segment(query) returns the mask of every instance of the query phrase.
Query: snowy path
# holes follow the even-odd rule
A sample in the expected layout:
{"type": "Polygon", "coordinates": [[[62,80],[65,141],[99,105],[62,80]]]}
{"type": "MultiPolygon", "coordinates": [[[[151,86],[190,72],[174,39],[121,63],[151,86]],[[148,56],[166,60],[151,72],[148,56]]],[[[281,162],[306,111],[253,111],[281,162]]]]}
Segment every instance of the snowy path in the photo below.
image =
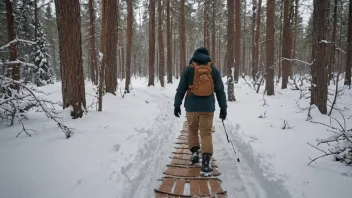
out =
{"type": "Polygon", "coordinates": [[[170,161],[170,154],[173,149],[173,144],[177,136],[178,128],[182,126],[182,121],[173,117],[172,111],[169,111],[171,105],[172,107],[173,98],[163,95],[152,94],[144,90],[144,93],[152,97],[154,101],[158,101],[158,111],[150,126],[147,126],[139,130],[140,133],[147,133],[147,136],[138,151],[138,154],[132,160],[132,161],[121,169],[125,177],[123,182],[128,185],[124,187],[123,191],[119,195],[118,197],[152,197],[154,193],[153,189],[159,184],[158,179],[162,178],[162,173],[165,168],[165,164],[170,161]]]}
{"type": "MultiPolygon", "coordinates": [[[[145,141],[141,146],[136,157],[128,164],[121,169],[121,172],[126,172],[125,177],[123,182],[129,184],[118,197],[151,197],[155,194],[152,190],[159,184],[158,179],[162,178],[162,173],[165,169],[165,165],[170,161],[169,157],[174,145],[177,135],[182,128],[183,117],[179,119],[174,118],[172,114],[172,109],[173,96],[151,94],[148,92],[144,92],[160,103],[158,106],[159,110],[157,115],[154,119],[151,126],[141,130],[140,132],[149,134],[145,141]]],[[[249,198],[268,198],[275,197],[286,198],[291,197],[281,181],[270,181],[264,175],[259,161],[255,157],[252,148],[241,139],[237,132],[240,128],[239,124],[234,127],[231,122],[225,121],[230,138],[233,142],[237,150],[238,156],[241,160],[240,164],[237,162],[231,146],[227,141],[221,121],[215,117],[215,121],[216,133],[214,133],[214,139],[215,155],[219,169],[222,174],[219,178],[223,181],[222,185],[228,193],[228,197],[249,198]]]]}
{"type": "Polygon", "coordinates": [[[216,131],[213,138],[215,151],[214,155],[217,157],[217,163],[222,174],[220,178],[223,182],[224,189],[228,191],[228,197],[250,198],[272,198],[276,197],[285,198],[291,197],[281,181],[269,181],[268,178],[263,175],[263,171],[258,159],[254,156],[253,150],[250,145],[245,143],[239,136],[238,131],[242,129],[236,123],[235,127],[230,121],[225,121],[225,124],[230,140],[232,140],[237,153],[236,156],[233,150],[231,144],[227,142],[226,135],[221,121],[216,119],[215,123],[216,131]],[[237,157],[240,157],[240,162],[237,162],[237,157]]]}
{"type": "MultiPolygon", "coordinates": [[[[92,108],[82,119],[72,120],[67,109],[60,112],[68,126],[77,129],[76,133],[67,141],[57,126],[43,115],[33,111],[28,113],[29,119],[26,123],[27,127],[36,131],[31,138],[24,135],[14,138],[21,129],[19,125],[10,128],[0,125],[0,197],[15,198],[73,198],[82,197],[89,198],[102,197],[107,198],[126,197],[131,198],[154,197],[154,189],[158,187],[171,155],[175,145],[174,143],[183,126],[185,113],[182,107],[182,118],[176,118],[173,114],[173,102],[177,82],[164,88],[146,86],[147,79],[133,79],[133,90],[123,98],[107,94],[104,98],[103,112],[98,112],[92,108]]],[[[307,146],[307,142],[313,143],[317,137],[326,137],[329,133],[325,128],[305,121],[306,112],[298,110],[296,102],[299,93],[289,90],[283,91],[274,97],[266,97],[269,106],[263,106],[262,96],[244,85],[238,85],[235,92],[238,101],[229,104],[228,117],[225,121],[226,129],[234,145],[238,155],[234,154],[231,145],[227,141],[221,121],[218,117],[219,109],[215,112],[214,125],[216,131],[213,135],[214,149],[214,157],[221,173],[222,186],[227,192],[228,197],[245,198],[288,198],[292,197],[327,198],[335,196],[346,198],[350,195],[349,187],[352,183],[352,173],[350,169],[328,158],[323,159],[311,166],[307,166],[308,157],[319,156],[319,152],[307,146]],[[288,130],[281,130],[283,120],[287,120],[295,128],[288,130]],[[266,116],[263,120],[257,117],[266,111],[266,116]],[[237,156],[241,161],[237,162],[237,156]]],[[[56,84],[43,87],[44,91],[50,92],[49,100],[61,100],[61,83],[56,84]]],[[[86,92],[92,95],[95,93],[91,85],[86,84],[86,92]]],[[[352,92],[346,92],[344,101],[351,101],[352,92]]],[[[310,104],[308,100],[300,100],[302,108],[310,104]]],[[[87,94],[87,104],[91,104],[93,97],[87,94]]],[[[349,116],[352,112],[347,108],[345,113],[349,116]]],[[[351,126],[352,122],[346,123],[351,126]]]]}

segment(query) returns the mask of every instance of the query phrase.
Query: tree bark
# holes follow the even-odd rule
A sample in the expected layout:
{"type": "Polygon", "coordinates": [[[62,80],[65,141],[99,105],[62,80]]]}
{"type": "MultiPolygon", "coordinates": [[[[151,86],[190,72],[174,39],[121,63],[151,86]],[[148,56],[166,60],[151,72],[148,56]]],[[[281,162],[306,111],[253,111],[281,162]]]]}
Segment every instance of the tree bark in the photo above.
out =
{"type": "Polygon", "coordinates": [[[132,53],[131,55],[132,47],[132,43],[133,25],[133,13],[132,0],[128,0],[127,5],[127,29],[126,33],[127,41],[126,49],[127,47],[126,58],[126,80],[125,89],[128,94],[130,92],[129,88],[131,76],[131,59],[132,53]]]}
{"type": "MultiPolygon", "coordinates": [[[[243,18],[243,31],[244,35],[242,39],[243,43],[242,46],[243,44],[242,49],[243,47],[242,56],[242,69],[241,73],[246,75],[245,73],[247,72],[245,72],[246,68],[245,70],[246,64],[246,33],[247,35],[246,28],[246,14],[245,14],[243,18]]],[[[245,0],[244,4],[245,2],[245,9],[247,6],[247,4],[245,0]]],[[[246,12],[245,10],[244,13],[246,13],[246,12]]]]}
{"type": "Polygon", "coordinates": [[[103,89],[105,82],[105,68],[106,60],[105,62],[106,56],[106,48],[107,24],[107,8],[108,4],[107,3],[108,0],[102,0],[102,20],[101,25],[102,23],[101,35],[101,39],[100,54],[102,57],[100,56],[100,65],[99,82],[98,107],[98,111],[102,111],[102,105],[103,89]]]}
{"type": "Polygon", "coordinates": [[[173,65],[172,60],[172,40],[171,23],[171,0],[167,0],[167,83],[173,83],[172,75],[173,77],[172,68],[173,68],[172,65],[173,65]]]}
{"type": "Polygon", "coordinates": [[[349,11],[348,28],[348,32],[347,45],[346,62],[346,66],[345,71],[346,73],[345,82],[344,84],[349,86],[350,88],[351,86],[351,78],[352,60],[352,0],[350,0],[349,3],[349,11]]]}
{"type": "Polygon", "coordinates": [[[311,104],[316,105],[322,114],[327,114],[327,99],[328,95],[327,76],[328,78],[327,69],[327,44],[324,42],[320,42],[327,39],[327,29],[328,23],[327,25],[328,9],[328,0],[314,0],[313,23],[313,40],[312,57],[313,63],[311,67],[312,76],[311,99],[311,104]]]}
{"type": "Polygon", "coordinates": [[[236,0],[236,28],[235,35],[236,33],[235,40],[235,63],[234,78],[234,82],[238,84],[239,72],[241,65],[241,20],[240,16],[241,18],[240,12],[241,14],[241,0],[236,0]]]}
{"type": "MultiPolygon", "coordinates": [[[[11,0],[6,0],[5,3],[6,3],[6,7],[7,13],[6,12],[7,20],[8,38],[8,42],[10,42],[16,39],[16,35],[14,23],[13,5],[13,1],[11,0]]],[[[11,69],[12,80],[19,81],[20,79],[20,64],[12,64],[11,69]]],[[[17,42],[15,42],[10,45],[10,61],[15,61],[17,60],[18,52],[18,46],[17,42]]],[[[17,83],[12,86],[17,90],[18,92],[19,90],[19,86],[17,83]]],[[[8,69],[8,73],[10,72],[8,69]]]]}
{"type": "Polygon", "coordinates": [[[165,73],[164,68],[165,66],[164,61],[164,48],[163,37],[162,24],[163,26],[162,19],[162,5],[161,0],[158,0],[158,33],[159,55],[159,78],[161,86],[164,87],[164,73],[165,73]]]}
{"type": "Polygon", "coordinates": [[[232,69],[235,69],[234,60],[234,51],[233,47],[234,41],[234,19],[233,21],[234,15],[234,0],[227,0],[228,14],[227,34],[227,74],[228,94],[228,101],[236,101],[234,93],[234,81],[232,71],[232,69]]]}
{"type": "Polygon", "coordinates": [[[255,62],[256,52],[256,33],[256,18],[257,14],[256,10],[257,8],[257,4],[256,0],[253,0],[252,3],[253,5],[252,9],[253,13],[252,20],[252,77],[255,82],[257,80],[256,77],[258,70],[258,65],[256,61],[255,62]]]}
{"type": "Polygon", "coordinates": [[[180,0],[180,34],[179,32],[180,40],[180,56],[179,69],[179,73],[181,77],[183,70],[186,66],[186,43],[185,26],[185,0],[180,0]]]}
{"type": "Polygon", "coordinates": [[[119,2],[119,0],[108,0],[107,3],[108,3],[107,8],[107,19],[106,17],[107,23],[107,28],[106,47],[106,51],[105,53],[106,59],[104,59],[106,62],[105,67],[106,65],[106,71],[107,71],[105,76],[106,88],[106,92],[111,93],[115,95],[116,93],[115,94],[117,87],[117,57],[116,59],[117,51],[117,6],[119,2]]]}
{"type": "Polygon", "coordinates": [[[94,4],[94,0],[89,0],[89,4],[90,22],[90,27],[89,31],[90,35],[90,58],[91,64],[90,62],[91,70],[91,79],[93,83],[93,84],[97,85],[98,81],[98,65],[96,49],[95,38],[95,27],[94,23],[95,23],[94,4]]]}
{"type": "MultiPolygon", "coordinates": [[[[296,59],[296,52],[297,38],[298,20],[298,14],[299,4],[299,0],[293,0],[295,1],[294,14],[294,22],[292,19],[292,23],[294,23],[294,32],[293,30],[291,34],[292,40],[292,51],[291,55],[292,59],[296,59]]],[[[290,75],[294,74],[293,73],[293,69],[295,65],[295,61],[291,61],[291,70],[290,75]]]]}
{"type": "Polygon", "coordinates": [[[283,10],[283,6],[284,0],[281,0],[280,5],[280,31],[279,35],[280,35],[279,39],[278,52],[278,57],[279,61],[278,66],[278,81],[280,80],[282,73],[282,61],[280,61],[280,57],[282,53],[282,46],[281,48],[282,44],[282,34],[283,24],[282,20],[283,10]]]}
{"type": "MultiPolygon", "coordinates": [[[[291,55],[290,57],[291,51],[291,41],[292,41],[290,37],[290,27],[289,10],[290,0],[284,0],[284,12],[283,33],[282,52],[282,58],[289,59],[291,59],[291,55]]],[[[289,74],[290,70],[289,69],[291,62],[287,60],[282,60],[282,84],[281,88],[284,89],[288,88],[287,87],[289,74]]]]}
{"type": "Polygon", "coordinates": [[[86,107],[85,92],[83,71],[82,54],[81,26],[80,9],[80,5],[78,0],[63,1],[59,0],[55,0],[59,41],[60,53],[60,63],[62,74],[62,86],[63,108],[74,107],[70,115],[75,119],[83,116],[83,112],[86,107]]]}
{"type": "Polygon", "coordinates": [[[155,76],[155,34],[155,0],[149,0],[149,79],[148,86],[154,86],[155,76]]]}
{"type": "Polygon", "coordinates": [[[204,12],[204,33],[203,31],[204,35],[204,47],[208,49],[209,51],[209,41],[208,43],[209,39],[208,41],[209,34],[207,26],[208,28],[208,1],[206,0],[204,0],[204,10],[203,8],[204,12]]]}
{"type": "Polygon", "coordinates": [[[275,53],[274,47],[275,41],[274,43],[275,33],[275,25],[274,21],[275,15],[275,0],[268,0],[267,3],[267,18],[266,39],[266,87],[267,95],[274,95],[274,51],[275,53]]]}
{"type": "Polygon", "coordinates": [[[212,41],[211,54],[212,62],[216,64],[216,34],[215,17],[215,1],[213,0],[212,3],[212,31],[211,29],[212,33],[212,41]]]}
{"type": "Polygon", "coordinates": [[[337,23],[337,0],[334,0],[334,10],[333,19],[334,17],[333,26],[333,31],[331,41],[330,61],[328,70],[329,76],[329,81],[333,78],[333,74],[331,74],[335,71],[336,59],[336,41],[337,23]]]}

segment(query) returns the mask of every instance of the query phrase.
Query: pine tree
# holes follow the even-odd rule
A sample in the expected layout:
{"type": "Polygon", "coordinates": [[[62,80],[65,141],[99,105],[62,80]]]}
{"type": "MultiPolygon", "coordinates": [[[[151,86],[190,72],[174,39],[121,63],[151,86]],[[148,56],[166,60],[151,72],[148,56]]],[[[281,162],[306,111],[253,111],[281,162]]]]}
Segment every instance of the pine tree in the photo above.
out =
{"type": "Polygon", "coordinates": [[[36,41],[35,52],[33,55],[33,63],[39,68],[35,68],[31,73],[30,71],[32,78],[32,82],[36,84],[38,86],[43,86],[48,84],[52,84],[54,83],[55,75],[50,63],[50,56],[47,49],[48,44],[46,38],[46,36],[43,30],[43,26],[42,23],[38,22],[37,26],[36,41]]]}

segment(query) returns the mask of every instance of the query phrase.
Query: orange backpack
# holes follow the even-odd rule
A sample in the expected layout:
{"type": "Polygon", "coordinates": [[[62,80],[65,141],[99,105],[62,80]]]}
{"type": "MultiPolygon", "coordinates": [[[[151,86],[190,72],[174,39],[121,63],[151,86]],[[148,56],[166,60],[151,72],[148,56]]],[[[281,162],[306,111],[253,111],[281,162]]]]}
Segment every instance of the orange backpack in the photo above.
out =
{"type": "Polygon", "coordinates": [[[187,96],[188,96],[192,93],[197,96],[209,96],[213,94],[214,92],[214,83],[212,78],[212,74],[211,61],[210,63],[209,61],[207,65],[199,65],[198,67],[197,63],[193,62],[190,66],[194,67],[194,72],[193,85],[189,85],[189,87],[187,91],[187,96]]]}

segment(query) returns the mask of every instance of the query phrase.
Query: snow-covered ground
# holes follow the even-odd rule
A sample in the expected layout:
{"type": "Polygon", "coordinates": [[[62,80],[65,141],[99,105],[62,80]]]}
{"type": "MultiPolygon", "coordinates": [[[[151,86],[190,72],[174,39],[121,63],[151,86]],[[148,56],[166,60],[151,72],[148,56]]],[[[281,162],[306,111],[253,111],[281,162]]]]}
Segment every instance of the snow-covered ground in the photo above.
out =
{"type": "MultiPolygon", "coordinates": [[[[30,120],[25,122],[27,128],[36,130],[32,137],[28,137],[24,134],[15,139],[16,134],[22,129],[20,125],[8,128],[0,124],[0,198],[74,198],[153,197],[154,193],[153,189],[158,187],[167,163],[171,161],[170,157],[174,146],[173,143],[181,130],[184,118],[176,118],[173,114],[173,99],[178,82],[162,88],[158,85],[154,87],[147,87],[147,79],[132,78],[133,90],[123,98],[119,95],[104,95],[103,112],[96,112],[94,104],[82,119],[72,120],[67,110],[62,111],[65,122],[69,127],[76,129],[74,135],[66,140],[64,135],[53,122],[49,120],[42,113],[32,112],[29,115],[30,120]]],[[[263,94],[257,94],[242,81],[235,88],[236,102],[229,103],[228,118],[225,122],[226,129],[235,146],[237,156],[233,151],[231,145],[227,142],[222,123],[218,117],[219,109],[216,110],[214,139],[215,157],[221,173],[222,185],[228,193],[228,197],[249,198],[284,198],[288,197],[327,198],[333,197],[346,198],[351,197],[352,169],[334,161],[332,157],[322,158],[308,167],[309,157],[313,158],[322,154],[306,143],[316,144],[315,139],[329,136],[330,132],[323,126],[307,122],[307,110],[301,110],[296,103],[299,97],[299,91],[279,90],[274,97],[264,96],[268,105],[263,106],[263,94]],[[293,128],[281,130],[285,119],[293,128]],[[240,157],[240,163],[235,160],[240,157]],[[265,114],[264,118],[258,117],[265,114]]],[[[343,109],[347,119],[352,113],[352,90],[346,90],[341,98],[344,103],[337,107],[343,109]]],[[[50,92],[49,99],[61,101],[61,85],[58,83],[41,88],[46,92],[50,92]]],[[[86,83],[87,105],[92,104],[94,91],[92,85],[86,83]]],[[[328,122],[327,117],[319,114],[312,108],[312,118],[328,122]]],[[[310,99],[303,99],[299,101],[301,108],[308,107],[310,99]]],[[[346,124],[352,128],[352,120],[348,119],[346,124]]],[[[185,115],[184,108],[181,115],[185,115]]],[[[332,113],[336,117],[340,114],[332,113]]]]}

